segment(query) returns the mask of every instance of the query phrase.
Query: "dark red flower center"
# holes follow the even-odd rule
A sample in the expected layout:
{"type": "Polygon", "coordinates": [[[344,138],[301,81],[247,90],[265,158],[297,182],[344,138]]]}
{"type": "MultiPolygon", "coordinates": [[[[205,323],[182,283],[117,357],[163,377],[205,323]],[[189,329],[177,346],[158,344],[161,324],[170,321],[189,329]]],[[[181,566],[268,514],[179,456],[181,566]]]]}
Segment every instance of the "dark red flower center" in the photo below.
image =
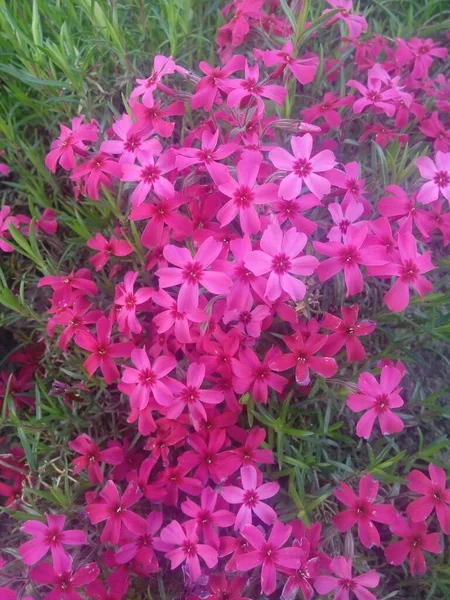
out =
{"type": "Polygon", "coordinates": [[[139,383],[142,385],[150,387],[154,384],[157,379],[156,373],[152,370],[150,369],[146,369],[139,372],[139,383]]]}
{"type": "Polygon", "coordinates": [[[371,90],[370,89],[367,93],[367,97],[371,102],[375,103],[380,101],[381,99],[381,97],[379,93],[375,91],[371,90]]]}
{"type": "Polygon", "coordinates": [[[186,265],[183,270],[183,276],[184,280],[191,283],[200,282],[202,277],[203,267],[197,262],[191,262],[186,265]]]}
{"type": "Polygon", "coordinates": [[[342,233],[345,234],[347,233],[347,230],[350,225],[351,224],[349,220],[345,219],[343,219],[339,224],[339,228],[342,233]]]}
{"type": "Polygon", "coordinates": [[[182,549],[186,556],[191,557],[193,557],[197,555],[197,549],[196,545],[192,542],[188,540],[184,540],[182,545],[182,549]]]}
{"type": "Polygon", "coordinates": [[[61,542],[61,534],[60,530],[55,528],[52,528],[47,531],[46,536],[46,543],[52,545],[59,545],[61,542]]]}
{"type": "Polygon", "coordinates": [[[148,183],[153,183],[157,181],[159,179],[160,175],[160,169],[155,165],[148,165],[142,170],[141,174],[141,178],[148,183]]]}
{"type": "Polygon", "coordinates": [[[258,501],[258,495],[256,491],[257,490],[247,490],[244,495],[243,500],[243,504],[244,504],[249,507],[252,507],[256,505],[258,501]]]}
{"type": "Polygon", "coordinates": [[[385,412],[389,407],[389,396],[386,394],[382,394],[378,396],[377,396],[375,400],[374,408],[375,408],[377,412],[385,412]]]}
{"type": "Polygon", "coordinates": [[[132,134],[128,136],[127,135],[127,139],[124,145],[125,150],[129,151],[133,151],[140,147],[141,143],[141,137],[136,134],[132,134]]]}
{"type": "Polygon", "coordinates": [[[260,94],[262,90],[261,86],[259,86],[255,78],[250,78],[245,81],[242,84],[244,88],[245,89],[249,92],[254,95],[260,95],[260,94]]]}
{"type": "Polygon", "coordinates": [[[419,269],[415,262],[411,259],[407,259],[401,268],[400,276],[402,281],[408,283],[414,281],[418,278],[419,274],[419,269]]]}
{"type": "Polygon", "coordinates": [[[342,588],[350,590],[354,588],[355,587],[355,583],[350,579],[344,578],[339,580],[339,586],[342,588]]]}
{"type": "Polygon", "coordinates": [[[300,177],[305,177],[309,175],[312,171],[312,167],[311,163],[307,160],[302,158],[296,160],[293,166],[293,169],[294,173],[300,177]]]}
{"type": "Polygon", "coordinates": [[[350,244],[350,245],[346,246],[339,251],[339,256],[341,264],[345,265],[349,265],[359,263],[361,258],[360,254],[356,246],[350,244]]]}
{"type": "Polygon", "coordinates": [[[439,171],[435,173],[434,177],[434,181],[439,187],[444,188],[449,186],[450,184],[450,173],[446,171],[439,171]]]}
{"type": "Polygon", "coordinates": [[[358,194],[360,190],[360,189],[359,185],[357,181],[353,179],[351,179],[346,182],[346,183],[348,190],[354,194],[358,194]]]}
{"type": "Polygon", "coordinates": [[[289,271],[291,267],[291,260],[285,253],[281,253],[272,258],[272,269],[279,275],[280,275],[289,271]]]}
{"type": "Polygon", "coordinates": [[[252,191],[249,187],[245,186],[240,186],[234,193],[234,203],[241,208],[248,208],[254,199],[254,195],[252,191]]]}
{"type": "Polygon", "coordinates": [[[193,404],[199,401],[199,395],[198,388],[192,386],[188,386],[183,390],[182,395],[183,400],[189,404],[193,404]]]}

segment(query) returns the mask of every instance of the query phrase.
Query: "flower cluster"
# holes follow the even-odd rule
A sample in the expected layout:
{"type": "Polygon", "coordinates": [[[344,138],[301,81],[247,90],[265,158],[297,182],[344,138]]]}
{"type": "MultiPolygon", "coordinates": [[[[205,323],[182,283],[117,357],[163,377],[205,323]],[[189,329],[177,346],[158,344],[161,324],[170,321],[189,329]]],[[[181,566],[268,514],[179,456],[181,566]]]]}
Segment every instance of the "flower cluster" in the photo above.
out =
{"type": "MultiPolygon", "coordinates": [[[[109,231],[95,231],[86,242],[92,267],[44,275],[37,284],[50,292],[47,332],[63,353],[74,356],[98,385],[120,391],[131,433],[140,432],[139,443],[125,439],[99,444],[84,432],[70,441],[75,476],[87,475],[84,515],[72,515],[96,541],[97,555],[82,552],[89,542],[84,529],[65,529],[65,515],[46,514],[47,522],[27,520],[20,529],[33,537],[18,548],[24,564],[33,566],[28,575],[37,586],[53,586],[47,598],[76,599],[81,588],[89,598],[122,600],[135,576],[147,578],[163,569],[183,570],[189,600],[204,598],[243,600],[247,582],[259,577],[261,593],[292,600],[300,589],[306,600],[335,591],[337,598],[373,599],[380,575],[374,570],[353,571],[351,556],[330,557],[325,551],[320,522],[308,525],[287,515],[280,484],[273,480],[274,455],[266,442],[266,431],[257,425],[246,429],[245,406],[282,401],[318,381],[353,378],[346,366],[355,366],[358,381],[347,401],[346,419],[364,411],[356,425],[356,435],[368,441],[377,418],[382,436],[403,431],[402,415],[392,411],[405,405],[399,385],[406,372],[401,363],[372,364],[366,349],[377,322],[360,317],[362,293],[377,285],[387,311],[404,312],[416,291],[420,299],[433,290],[431,240],[444,247],[450,242],[450,135],[438,114],[448,109],[448,82],[441,76],[429,78],[435,63],[447,57],[447,50],[430,39],[392,40],[369,34],[366,19],[352,11],[352,0],[329,0],[322,19],[330,32],[347,27],[346,47],[354,51],[353,77],[346,82],[350,94],[338,92],[336,61],[305,51],[300,56],[291,39],[291,25],[277,0],[236,0],[222,10],[228,21],[218,32],[220,66],[201,62],[193,73],[169,57],[156,55],[150,76],[137,80],[123,113],[108,130],[82,115],[63,125],[44,162],[50,171],[67,170],[78,203],[114,203],[121,216],[109,231]],[[342,151],[343,130],[359,131],[358,142],[381,150],[392,141],[399,149],[410,141],[432,145],[409,168],[408,186],[379,187],[364,166],[342,151]],[[289,95],[307,89],[318,75],[320,63],[327,91],[312,104],[303,95],[300,113],[291,119],[289,95]],[[312,310],[314,297],[333,287],[345,289],[350,304],[312,310]],[[274,36],[269,49],[254,48],[257,35],[259,40],[274,36]],[[103,291],[101,275],[109,284],[110,297],[103,291]],[[192,116],[193,128],[187,129],[186,112],[192,116]],[[81,547],[69,555],[65,546],[81,547]]],[[[426,572],[424,552],[441,553],[438,528],[450,535],[450,494],[443,469],[429,464],[430,479],[416,468],[407,475],[408,490],[422,496],[408,503],[377,499],[380,483],[367,474],[359,478],[359,496],[343,481],[333,495],[348,508],[332,517],[335,528],[342,534],[357,525],[362,547],[383,546],[387,563],[398,566],[409,556],[412,575],[426,572]]],[[[3,207],[0,213],[0,249],[10,253],[10,223],[27,235],[32,224],[51,236],[56,230],[55,214],[48,210],[34,222],[3,207]]],[[[2,372],[0,394],[13,398],[15,407],[35,402],[30,392],[34,373],[29,361],[12,356],[9,360],[28,363],[17,376],[2,372]]],[[[23,486],[29,474],[21,456],[12,471],[1,465],[0,493],[11,507],[21,503],[23,486]]],[[[69,404],[85,384],[57,384],[69,404]]]]}

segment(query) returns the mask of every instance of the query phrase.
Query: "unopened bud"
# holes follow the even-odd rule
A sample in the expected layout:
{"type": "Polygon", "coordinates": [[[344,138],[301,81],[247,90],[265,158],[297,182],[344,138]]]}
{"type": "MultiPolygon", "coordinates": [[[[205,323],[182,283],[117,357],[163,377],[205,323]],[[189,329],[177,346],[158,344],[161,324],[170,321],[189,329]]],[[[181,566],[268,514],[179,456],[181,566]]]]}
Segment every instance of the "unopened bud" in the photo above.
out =
{"type": "Polygon", "coordinates": [[[306,132],[313,133],[321,133],[321,128],[317,126],[304,122],[298,121],[291,119],[280,119],[273,122],[270,126],[280,129],[294,133],[299,133],[297,132],[306,133],[306,132]]]}

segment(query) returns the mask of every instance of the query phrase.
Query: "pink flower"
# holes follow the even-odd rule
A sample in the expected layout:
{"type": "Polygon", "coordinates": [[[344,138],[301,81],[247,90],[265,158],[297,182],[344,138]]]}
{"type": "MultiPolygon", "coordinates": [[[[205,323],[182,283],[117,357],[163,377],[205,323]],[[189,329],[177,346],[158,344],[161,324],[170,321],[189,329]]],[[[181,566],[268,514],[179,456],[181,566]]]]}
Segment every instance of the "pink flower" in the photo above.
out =
{"type": "Polygon", "coordinates": [[[266,85],[259,83],[259,65],[249,66],[246,61],[245,68],[245,78],[229,80],[227,84],[233,90],[228,93],[227,102],[228,106],[233,107],[239,106],[243,99],[255,99],[258,108],[258,112],[261,116],[264,111],[264,104],[262,97],[267,98],[275,102],[278,106],[282,106],[287,94],[287,89],[277,85],[266,85]]]}
{"type": "MultiPolygon", "coordinates": [[[[9,588],[4,587],[0,587],[0,598],[3,600],[19,600],[16,591],[13,590],[9,588]]],[[[28,596],[24,596],[22,600],[34,600],[32,597],[28,596]]],[[[248,600],[246,599],[239,599],[239,598],[236,600],[248,600]]],[[[1,164],[0,166],[0,174],[1,172],[1,164]]]]}
{"type": "Polygon", "coordinates": [[[379,484],[372,479],[371,475],[366,475],[359,480],[359,497],[357,497],[351,488],[343,482],[340,483],[338,488],[332,493],[344,504],[351,508],[333,516],[333,523],[341,533],[346,532],[356,523],[358,524],[358,533],[362,544],[367,548],[374,546],[380,546],[380,538],[379,533],[372,521],[390,525],[394,522],[396,513],[394,506],[390,504],[374,504],[378,491],[379,484]]]}
{"type": "Polygon", "coordinates": [[[36,220],[34,226],[36,231],[41,230],[45,233],[50,236],[55,234],[58,226],[56,213],[52,209],[47,208],[43,212],[40,218],[36,220]]]}
{"type": "Polygon", "coordinates": [[[293,57],[293,43],[289,39],[280,50],[271,50],[259,51],[257,56],[261,56],[265,66],[280,65],[271,76],[271,80],[280,75],[286,68],[292,73],[299,83],[303,85],[314,81],[320,59],[315,55],[301,59],[293,57]]]}
{"type": "Polygon", "coordinates": [[[406,42],[401,39],[397,39],[397,44],[398,48],[396,53],[397,61],[400,66],[407,64],[414,60],[414,64],[411,73],[411,77],[415,79],[425,79],[428,77],[429,69],[432,65],[434,56],[443,59],[447,58],[448,50],[445,48],[440,48],[438,43],[435,42],[430,38],[425,39],[421,38],[412,38],[406,42]]]}
{"type": "Polygon", "coordinates": [[[400,231],[398,235],[399,254],[397,256],[396,261],[379,267],[371,267],[370,274],[385,276],[397,276],[398,278],[391,288],[385,295],[383,299],[389,309],[394,312],[401,312],[408,306],[410,298],[409,295],[409,284],[419,293],[422,300],[424,295],[432,291],[434,285],[421,274],[434,270],[435,266],[431,263],[430,250],[421,255],[417,251],[417,242],[413,235],[407,231],[400,231]]]}
{"type": "Polygon", "coordinates": [[[278,193],[279,196],[288,199],[292,199],[300,195],[303,185],[305,185],[317,198],[321,199],[324,195],[329,193],[331,188],[329,181],[316,173],[328,172],[336,166],[335,155],[329,150],[324,150],[311,157],[313,142],[312,135],[308,133],[302,136],[295,136],[291,138],[292,155],[283,148],[277,147],[269,153],[269,158],[275,167],[283,171],[290,171],[290,174],[281,181],[278,193]]]}
{"type": "Polygon", "coordinates": [[[218,492],[208,487],[202,490],[200,499],[201,505],[200,507],[189,498],[181,504],[181,509],[184,514],[193,518],[185,523],[197,524],[197,534],[201,536],[206,544],[218,549],[219,545],[219,538],[215,527],[228,527],[234,524],[235,520],[235,515],[228,510],[223,509],[219,510],[215,510],[218,496],[218,492]]]}
{"type": "Polygon", "coordinates": [[[246,571],[251,570],[262,564],[261,577],[261,593],[269,595],[275,591],[276,587],[276,570],[288,568],[297,569],[300,564],[303,551],[297,547],[282,548],[288,540],[291,534],[292,529],[290,525],[285,525],[279,521],[275,521],[267,541],[259,529],[252,525],[247,525],[242,529],[241,534],[249,543],[253,547],[253,551],[236,556],[237,571],[246,571]]]}
{"type": "Polygon", "coordinates": [[[227,92],[232,89],[228,77],[237,70],[243,70],[246,64],[246,59],[241,55],[235,55],[222,67],[212,67],[202,60],[199,64],[199,68],[206,76],[200,80],[196,87],[196,91],[192,97],[191,102],[192,107],[195,111],[202,107],[206,111],[210,111],[214,103],[220,96],[220,92],[227,92]]]}
{"type": "Polygon", "coordinates": [[[74,459],[73,463],[75,467],[73,474],[76,475],[82,470],[87,467],[89,481],[93,484],[98,484],[103,482],[103,474],[98,463],[103,462],[112,465],[118,465],[123,461],[124,455],[122,448],[118,447],[113,447],[101,450],[87,434],[81,434],[75,440],[68,442],[69,447],[76,452],[83,455],[74,459]]]}
{"type": "Polygon", "coordinates": [[[241,394],[250,391],[254,402],[258,402],[267,403],[268,391],[269,386],[280,394],[289,381],[285,378],[272,372],[272,362],[282,354],[279,348],[270,348],[261,362],[253,351],[247,347],[239,352],[239,360],[232,358],[232,369],[237,378],[235,385],[235,390],[241,394]]]}
{"type": "Polygon", "coordinates": [[[167,467],[158,474],[158,479],[152,484],[150,484],[151,488],[159,489],[163,488],[166,493],[164,500],[164,504],[168,506],[178,506],[179,489],[187,494],[196,496],[201,494],[201,492],[204,487],[198,479],[185,476],[191,469],[191,465],[188,460],[186,465],[179,465],[175,467],[167,467]]]}
{"type": "Polygon", "coordinates": [[[425,156],[419,157],[415,163],[419,170],[421,176],[429,181],[422,186],[416,199],[423,204],[427,204],[433,202],[439,198],[441,194],[450,202],[450,152],[445,153],[438,150],[435,156],[435,162],[429,157],[425,156]]]}
{"type": "Polygon", "coordinates": [[[156,274],[159,278],[159,284],[162,289],[182,284],[178,295],[178,307],[180,311],[192,312],[198,307],[199,284],[203,286],[213,294],[226,294],[231,286],[231,280],[225,273],[212,270],[206,270],[219,255],[222,250],[222,244],[209,237],[200,245],[194,260],[188,249],[170,245],[164,247],[164,256],[168,262],[177,266],[159,269],[156,274]]]}
{"type": "Polygon", "coordinates": [[[358,227],[351,225],[347,230],[345,243],[336,242],[336,241],[326,243],[313,241],[313,245],[316,251],[332,258],[330,258],[320,263],[316,269],[316,272],[321,282],[326,281],[342,270],[344,270],[344,274],[346,285],[346,295],[348,296],[363,291],[364,287],[364,281],[358,265],[385,265],[389,260],[385,248],[379,245],[367,246],[363,246],[367,236],[368,230],[367,226],[358,227]]]}
{"type": "Polygon", "coordinates": [[[420,470],[413,470],[406,478],[408,482],[408,489],[412,491],[423,495],[423,497],[415,500],[408,505],[406,511],[409,518],[415,523],[425,521],[435,508],[435,510],[444,534],[450,535],[450,506],[450,488],[446,490],[446,473],[443,469],[430,463],[428,468],[430,476],[429,480],[420,470]]]}
{"type": "Polygon", "coordinates": [[[201,576],[201,569],[199,559],[200,556],[210,569],[216,566],[218,559],[218,554],[216,549],[209,544],[198,544],[197,525],[195,521],[188,521],[181,526],[177,521],[174,520],[161,531],[161,541],[168,546],[169,551],[164,556],[171,561],[171,569],[174,569],[185,561],[191,578],[194,582],[201,576]]]}
{"type": "Polygon", "coordinates": [[[443,152],[444,153],[449,152],[450,148],[450,129],[448,129],[439,121],[439,112],[434,111],[430,118],[424,119],[420,122],[420,131],[430,138],[434,139],[434,150],[443,152]]]}
{"type": "Polygon", "coordinates": [[[121,541],[119,550],[115,554],[115,558],[118,564],[126,564],[136,558],[140,563],[150,565],[156,570],[158,569],[158,560],[155,553],[154,548],[158,549],[159,539],[155,535],[162,525],[162,511],[151,511],[146,518],[146,525],[144,529],[138,532],[126,532],[127,536],[122,544],[121,541]]]}
{"type": "Polygon", "coordinates": [[[174,158],[171,151],[166,151],[159,159],[155,161],[154,154],[147,152],[145,156],[139,161],[141,166],[133,164],[123,164],[121,167],[122,170],[121,181],[130,182],[139,182],[133,191],[130,198],[133,207],[137,207],[142,204],[149,194],[152,191],[159,196],[166,198],[174,197],[175,191],[173,184],[166,178],[163,175],[175,169],[174,158]]]}
{"type": "Polygon", "coordinates": [[[201,137],[201,149],[185,147],[179,148],[176,152],[176,165],[178,170],[182,170],[193,165],[202,165],[216,182],[220,177],[227,176],[228,170],[225,166],[219,162],[228,157],[240,147],[234,143],[221,144],[217,147],[219,136],[219,128],[214,134],[206,128],[201,137]]]}
{"type": "Polygon", "coordinates": [[[240,160],[237,165],[237,183],[229,174],[228,170],[217,179],[218,189],[230,199],[220,209],[217,214],[217,219],[222,227],[228,224],[239,214],[241,228],[244,234],[251,235],[260,231],[261,226],[259,217],[254,205],[269,204],[277,200],[277,186],[271,182],[255,187],[262,160],[262,157],[256,160],[248,158],[240,160]]]}
{"type": "Polygon", "coordinates": [[[85,183],[87,193],[93,200],[98,201],[98,193],[102,185],[110,189],[112,181],[111,177],[115,177],[120,178],[122,173],[122,168],[120,164],[104,153],[100,153],[91,158],[86,162],[81,164],[75,168],[71,177],[79,186],[82,179],[85,183]]]}
{"type": "MultiPolygon", "coordinates": [[[[326,174],[326,178],[330,181],[331,184],[341,189],[343,194],[342,209],[347,211],[349,215],[354,217],[352,222],[364,213],[368,214],[372,211],[372,207],[364,197],[366,193],[365,186],[365,178],[360,179],[359,170],[359,165],[356,161],[343,165],[345,173],[337,169],[333,169],[326,174]],[[363,211],[359,214],[355,206],[360,207],[362,202],[363,211]],[[352,206],[352,212],[349,211],[352,206]]],[[[330,207],[337,205],[331,203],[328,207],[331,213],[330,207]]]]}
{"type": "Polygon", "coordinates": [[[187,199],[180,194],[175,193],[175,196],[171,198],[152,199],[152,203],[144,203],[133,208],[128,218],[132,221],[137,221],[150,219],[145,228],[141,236],[142,243],[145,248],[152,248],[157,246],[163,242],[164,237],[165,225],[172,230],[172,236],[178,240],[183,240],[187,237],[192,234],[192,223],[188,218],[180,214],[176,209],[185,204],[187,199]]]}
{"type": "Polygon", "coordinates": [[[99,253],[89,259],[89,263],[93,265],[96,271],[100,271],[105,265],[107,263],[111,256],[127,256],[134,251],[132,246],[125,240],[119,240],[112,236],[110,238],[108,242],[102,234],[97,233],[94,238],[89,239],[86,243],[87,246],[92,249],[98,250],[99,253]]]}
{"type": "Polygon", "coordinates": [[[93,295],[97,295],[97,285],[90,279],[91,275],[88,269],[82,268],[75,273],[72,271],[69,275],[53,276],[45,276],[40,279],[38,283],[38,287],[51,286],[54,292],[55,292],[54,297],[55,302],[60,302],[69,304],[72,294],[83,295],[89,294],[93,295]]]}
{"type": "Polygon", "coordinates": [[[147,353],[144,346],[144,349],[135,348],[131,353],[131,359],[136,368],[126,367],[123,373],[122,381],[127,384],[133,384],[134,388],[130,398],[131,406],[141,409],[146,407],[152,394],[159,405],[168,406],[173,402],[173,394],[163,381],[167,374],[173,370],[176,366],[177,362],[175,358],[171,356],[160,356],[151,364],[147,353]]]}
{"type": "Polygon", "coordinates": [[[243,466],[240,471],[242,488],[234,486],[224,486],[221,492],[222,497],[229,503],[241,505],[237,513],[234,528],[236,530],[242,530],[245,525],[252,525],[252,512],[266,524],[269,525],[276,521],[277,515],[274,509],[262,501],[275,496],[278,492],[280,487],[278,483],[272,482],[258,485],[258,472],[254,466],[243,466]]]}
{"type": "Polygon", "coordinates": [[[403,563],[409,555],[410,559],[410,569],[412,576],[426,573],[426,562],[423,554],[423,550],[437,554],[443,552],[439,542],[440,533],[434,533],[427,534],[427,522],[409,523],[398,514],[395,521],[390,527],[391,531],[394,535],[405,539],[392,543],[384,549],[386,560],[393,565],[399,565],[403,563]]]}
{"type": "Polygon", "coordinates": [[[131,92],[130,100],[134,100],[142,95],[142,100],[145,105],[151,106],[153,102],[153,92],[158,88],[163,75],[172,74],[177,70],[177,66],[171,57],[166,57],[162,55],[156,55],[154,59],[153,70],[152,74],[146,79],[135,79],[139,85],[131,92]]]}
{"type": "Polygon", "coordinates": [[[177,300],[173,299],[165,290],[161,289],[153,294],[152,299],[154,303],[167,309],[155,315],[152,322],[157,328],[158,333],[165,333],[173,330],[175,337],[179,343],[184,344],[192,342],[190,331],[190,322],[198,323],[202,323],[208,320],[208,316],[205,312],[198,308],[191,311],[179,311],[177,300]]]}
{"type": "Polygon", "coordinates": [[[271,301],[277,300],[284,290],[293,300],[300,300],[305,296],[306,288],[303,282],[291,275],[311,275],[319,264],[317,259],[312,256],[299,256],[307,241],[306,235],[298,232],[295,228],[291,228],[284,233],[278,224],[270,224],[263,233],[260,243],[261,249],[250,252],[245,259],[245,266],[257,276],[270,273],[268,278],[264,295],[271,301]]]}
{"type": "Polygon", "coordinates": [[[328,378],[334,376],[338,370],[337,362],[332,358],[328,357],[319,357],[314,355],[327,343],[328,335],[311,334],[307,339],[300,333],[292,336],[285,336],[283,340],[291,351],[291,353],[285,354],[272,360],[269,365],[273,370],[280,371],[284,371],[295,366],[295,375],[298,385],[309,381],[309,371],[310,369],[323,377],[328,378]]]}
{"type": "Polygon", "coordinates": [[[123,331],[127,328],[134,333],[140,333],[143,329],[136,316],[136,311],[139,306],[146,303],[152,296],[154,291],[153,288],[143,287],[134,292],[134,285],[139,274],[138,272],[128,271],[124,277],[124,281],[118,288],[119,293],[115,300],[115,304],[122,307],[117,315],[117,319],[119,327],[119,331],[123,331]]]}
{"type": "Polygon", "coordinates": [[[297,597],[298,592],[300,589],[305,600],[310,600],[314,595],[314,589],[312,586],[313,580],[320,575],[319,566],[319,557],[309,558],[309,550],[310,546],[307,538],[300,539],[302,540],[295,539],[293,543],[293,547],[297,547],[301,549],[302,553],[299,566],[296,570],[292,569],[279,569],[289,576],[283,588],[281,596],[281,600],[292,600],[297,597]]]}
{"type": "Polygon", "coordinates": [[[332,560],[330,566],[331,572],[338,576],[337,577],[325,576],[320,576],[315,579],[314,586],[317,592],[324,595],[334,590],[338,590],[333,598],[336,600],[347,600],[351,590],[359,600],[376,600],[376,597],[365,588],[377,588],[380,578],[376,571],[372,570],[355,577],[352,576],[352,561],[341,556],[332,560]]]}
{"type": "Polygon", "coordinates": [[[354,96],[346,96],[342,98],[338,97],[332,92],[326,92],[323,98],[323,101],[319,104],[314,105],[300,111],[304,115],[305,119],[308,123],[312,123],[321,117],[323,117],[326,123],[333,128],[337,128],[341,125],[342,119],[336,109],[344,106],[348,106],[352,104],[354,100],[354,96]]]}
{"type": "Polygon", "coordinates": [[[82,596],[76,591],[76,589],[91,583],[98,578],[100,574],[100,570],[96,562],[86,564],[76,571],[72,571],[72,560],[65,560],[63,569],[58,571],[47,563],[43,563],[30,570],[29,575],[31,580],[39,584],[54,586],[51,592],[44,597],[44,600],[82,600],[82,596]]]}
{"type": "Polygon", "coordinates": [[[66,518],[65,515],[54,515],[46,514],[48,526],[41,522],[34,520],[27,521],[21,526],[21,530],[35,538],[21,545],[18,550],[23,560],[26,565],[33,565],[46,555],[49,550],[51,551],[54,568],[58,573],[62,570],[66,561],[71,559],[63,548],[63,544],[72,546],[83,545],[87,543],[86,533],[81,530],[71,530],[63,531],[66,518]]]}
{"type": "Polygon", "coordinates": [[[128,589],[129,583],[128,574],[122,570],[118,569],[107,577],[107,581],[109,589],[108,591],[104,584],[98,580],[88,584],[85,590],[85,594],[89,597],[95,600],[122,600],[128,589]]]}
{"type": "Polygon", "coordinates": [[[263,428],[257,427],[253,427],[248,433],[241,429],[241,435],[237,438],[241,444],[241,446],[232,450],[233,455],[237,457],[239,462],[236,471],[243,465],[254,465],[262,463],[265,464],[274,464],[273,452],[269,449],[260,449],[259,447],[264,441],[266,437],[266,432],[263,428]]]}
{"type": "Polygon", "coordinates": [[[76,167],[75,154],[83,157],[87,156],[86,148],[83,141],[95,142],[97,138],[98,127],[95,121],[89,124],[81,124],[86,116],[82,115],[72,119],[72,129],[60,124],[60,136],[51,145],[51,150],[45,157],[45,166],[55,174],[58,161],[65,170],[71,170],[76,167]]]}
{"type": "Polygon", "coordinates": [[[134,164],[135,160],[145,161],[148,153],[155,155],[160,154],[162,148],[160,142],[156,139],[148,140],[149,134],[141,135],[130,131],[133,126],[133,122],[131,118],[128,114],[124,114],[121,119],[116,121],[112,126],[112,129],[119,139],[105,141],[101,143],[100,151],[109,154],[120,155],[119,164],[134,164]]]}
{"type": "Polygon", "coordinates": [[[73,308],[66,308],[66,310],[56,314],[49,320],[48,327],[49,334],[53,336],[53,329],[55,325],[63,325],[65,328],[58,341],[58,345],[65,353],[69,342],[75,335],[81,331],[88,331],[87,325],[97,322],[104,314],[99,310],[89,311],[92,305],[83,297],[79,296],[74,299],[73,308]]]}
{"type": "Polygon", "coordinates": [[[226,599],[231,600],[249,600],[251,599],[242,597],[241,594],[248,582],[246,578],[242,577],[234,577],[228,582],[227,582],[225,573],[221,572],[220,574],[210,576],[208,583],[208,590],[211,594],[208,600],[222,600],[226,599]]]}
{"type": "Polygon", "coordinates": [[[252,296],[249,294],[243,310],[239,311],[235,309],[226,312],[223,317],[223,323],[228,324],[237,320],[237,324],[233,326],[243,334],[246,333],[250,336],[256,339],[261,335],[261,329],[262,323],[271,313],[269,306],[260,304],[252,310],[253,302],[252,296]]]}
{"type": "Polygon", "coordinates": [[[182,454],[179,458],[179,465],[182,467],[189,467],[189,470],[195,469],[194,476],[205,485],[210,477],[216,484],[225,479],[233,473],[239,468],[239,460],[233,452],[220,452],[225,442],[226,435],[223,429],[213,435],[211,434],[208,441],[199,433],[191,434],[188,439],[188,443],[193,449],[182,454]]]}
{"type": "Polygon", "coordinates": [[[109,543],[118,544],[121,533],[122,525],[136,535],[140,535],[147,527],[146,521],[135,513],[128,509],[139,501],[143,494],[138,485],[134,482],[129,483],[121,499],[117,489],[113,482],[109,480],[99,495],[105,502],[87,504],[86,511],[91,521],[94,525],[106,520],[106,524],[101,534],[100,541],[104,544],[109,543]]]}
{"type": "Polygon", "coordinates": [[[383,112],[390,117],[394,116],[396,109],[394,104],[390,102],[397,97],[397,92],[393,89],[389,88],[381,91],[382,84],[382,80],[376,77],[371,77],[369,70],[368,83],[368,87],[366,87],[356,80],[349,80],[346,85],[356,89],[361,93],[363,97],[355,101],[352,108],[354,114],[358,114],[368,107],[373,107],[383,112]]]}
{"type": "Polygon", "coordinates": [[[207,420],[207,416],[204,405],[216,405],[221,403],[224,399],[223,392],[212,389],[199,389],[204,381],[206,369],[204,364],[194,362],[189,365],[187,372],[185,384],[177,381],[172,387],[175,397],[166,411],[166,416],[170,419],[177,419],[187,406],[194,423],[197,427],[202,420],[207,420]]]}
{"type": "Polygon", "coordinates": [[[364,220],[355,224],[355,221],[360,218],[364,211],[364,207],[362,203],[359,203],[352,200],[348,205],[344,213],[340,204],[336,203],[332,203],[328,205],[328,209],[335,224],[328,232],[327,237],[330,241],[343,242],[345,243],[347,231],[349,226],[353,225],[357,227],[365,224],[364,220]]]}
{"type": "MultiPolygon", "coordinates": [[[[328,0],[328,2],[333,8],[338,9],[338,8],[342,9],[340,13],[335,16],[328,24],[334,23],[338,20],[342,20],[348,27],[350,38],[359,38],[362,32],[367,32],[368,26],[366,19],[363,16],[355,14],[349,14],[353,7],[353,3],[352,0],[328,0]]],[[[324,15],[332,9],[326,9],[323,12],[324,15]]]]}
{"type": "Polygon", "coordinates": [[[2,206],[0,209],[0,249],[6,252],[13,252],[14,248],[9,244],[7,243],[5,238],[11,238],[11,235],[9,231],[9,224],[13,224],[16,228],[20,225],[16,217],[10,215],[11,210],[9,206],[2,206]]]}
{"type": "Polygon", "coordinates": [[[380,428],[383,435],[397,433],[403,430],[404,425],[401,419],[390,410],[401,407],[404,403],[399,394],[401,390],[398,385],[403,375],[399,369],[391,366],[382,367],[379,383],[372,374],[366,372],[361,374],[358,380],[359,394],[349,394],[347,405],[353,412],[367,411],[358,422],[356,429],[357,435],[366,439],[370,437],[375,420],[379,418],[380,428]]]}
{"type": "Polygon", "coordinates": [[[343,320],[329,313],[324,313],[321,323],[322,327],[335,331],[335,333],[329,335],[327,342],[322,349],[323,353],[329,356],[333,356],[338,353],[345,344],[347,355],[347,360],[350,362],[365,360],[366,355],[365,351],[358,337],[368,335],[374,331],[376,327],[376,322],[372,321],[366,321],[356,322],[358,315],[359,305],[355,304],[350,307],[342,307],[343,320]]]}
{"type": "Polygon", "coordinates": [[[90,333],[86,331],[79,331],[75,337],[75,343],[82,348],[92,353],[83,364],[90,377],[91,377],[99,367],[107,383],[110,384],[120,376],[118,369],[112,358],[125,357],[129,357],[134,347],[133,342],[111,343],[110,338],[111,338],[112,322],[106,317],[101,317],[97,323],[97,339],[90,333]]]}
{"type": "MultiPolygon", "coordinates": [[[[167,138],[172,136],[175,125],[175,121],[166,121],[165,118],[173,116],[180,116],[185,114],[185,108],[183,102],[177,101],[161,109],[161,101],[153,102],[148,101],[147,105],[136,103],[131,105],[132,117],[136,119],[129,131],[130,135],[137,137],[147,135],[147,133],[154,133],[167,138]]],[[[155,155],[160,152],[154,152],[155,155]]]]}

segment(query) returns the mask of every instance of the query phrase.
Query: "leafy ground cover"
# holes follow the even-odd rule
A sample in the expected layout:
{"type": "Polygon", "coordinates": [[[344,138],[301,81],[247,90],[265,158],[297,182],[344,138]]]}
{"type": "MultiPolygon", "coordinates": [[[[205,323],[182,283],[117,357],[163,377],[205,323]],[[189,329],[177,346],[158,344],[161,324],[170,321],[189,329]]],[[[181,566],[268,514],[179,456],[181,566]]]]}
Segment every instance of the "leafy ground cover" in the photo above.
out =
{"type": "Polygon", "coordinates": [[[379,1],[352,6],[349,2],[242,1],[231,4],[187,0],[118,2],[0,2],[2,198],[0,218],[1,396],[0,481],[2,536],[0,598],[51,598],[96,598],[200,598],[329,597],[446,599],[450,596],[448,491],[444,492],[448,461],[449,337],[448,243],[449,239],[450,158],[447,2],[379,1]],[[252,554],[272,531],[273,546],[252,554]],[[111,328],[114,358],[104,359],[111,328]],[[172,478],[184,477],[176,498],[172,478]],[[66,515],[68,536],[55,515],[66,515]],[[262,484],[265,488],[257,509],[253,502],[262,484]],[[371,427],[371,410],[384,415],[371,427]],[[381,520],[370,519],[374,500],[381,520]],[[128,504],[119,505],[117,495],[127,494],[128,504]],[[352,559],[353,571],[353,580],[344,559],[352,559]]]}

